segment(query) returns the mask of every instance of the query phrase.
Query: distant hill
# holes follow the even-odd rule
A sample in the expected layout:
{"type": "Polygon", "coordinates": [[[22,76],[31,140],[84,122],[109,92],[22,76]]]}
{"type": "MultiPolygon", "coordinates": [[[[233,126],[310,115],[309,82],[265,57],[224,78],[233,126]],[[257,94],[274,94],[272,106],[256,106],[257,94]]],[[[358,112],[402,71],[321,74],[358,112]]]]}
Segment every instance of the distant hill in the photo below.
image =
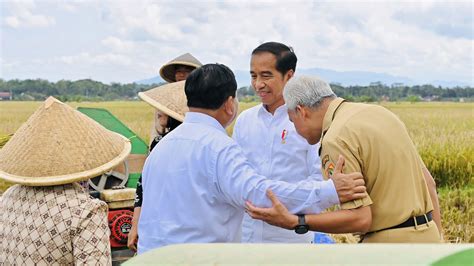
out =
{"type": "Polygon", "coordinates": [[[155,77],[147,79],[139,80],[134,82],[138,84],[148,85],[164,83],[166,82],[159,76],[155,76],[155,77]]]}
{"type": "MultiPolygon", "coordinates": [[[[360,86],[368,85],[373,82],[379,81],[385,84],[389,85],[393,83],[402,83],[407,84],[413,82],[409,79],[404,77],[398,77],[383,73],[378,73],[358,71],[349,71],[345,72],[319,68],[312,68],[310,69],[297,69],[296,74],[299,75],[311,75],[318,76],[323,79],[331,83],[337,83],[343,86],[356,85],[362,85],[360,86]]],[[[250,75],[248,71],[237,70],[233,73],[235,73],[236,77],[239,87],[246,86],[250,85],[250,75]]]]}
{"type": "Polygon", "coordinates": [[[353,85],[366,86],[373,82],[380,82],[384,84],[390,85],[396,83],[411,84],[413,81],[408,78],[395,76],[389,74],[383,73],[370,72],[362,71],[338,71],[326,69],[318,68],[312,68],[310,69],[300,69],[296,71],[297,74],[312,75],[318,76],[327,81],[331,83],[337,83],[343,86],[349,86],[353,85]]]}
{"type": "MultiPolygon", "coordinates": [[[[434,86],[451,87],[457,87],[455,86],[465,87],[471,85],[462,82],[437,80],[428,82],[413,80],[409,78],[401,76],[397,76],[385,73],[362,71],[341,71],[319,68],[300,69],[302,68],[296,70],[296,75],[313,75],[318,76],[331,83],[336,83],[345,86],[367,86],[374,82],[381,82],[382,84],[391,85],[395,83],[400,83],[411,86],[416,85],[430,84],[434,86]]],[[[243,70],[235,70],[234,73],[239,87],[249,86],[251,82],[249,71],[243,70]]],[[[157,76],[152,78],[138,81],[134,83],[148,85],[166,82],[161,77],[157,76]]]]}

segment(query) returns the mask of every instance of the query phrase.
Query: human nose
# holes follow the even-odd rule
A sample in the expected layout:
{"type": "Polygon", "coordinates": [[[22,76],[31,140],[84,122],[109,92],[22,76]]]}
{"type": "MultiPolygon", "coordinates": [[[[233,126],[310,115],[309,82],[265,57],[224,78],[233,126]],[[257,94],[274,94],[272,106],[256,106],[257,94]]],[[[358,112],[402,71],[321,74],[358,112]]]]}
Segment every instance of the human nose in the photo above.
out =
{"type": "Polygon", "coordinates": [[[266,85],[263,80],[257,77],[254,82],[254,87],[257,91],[265,87],[266,85]]]}

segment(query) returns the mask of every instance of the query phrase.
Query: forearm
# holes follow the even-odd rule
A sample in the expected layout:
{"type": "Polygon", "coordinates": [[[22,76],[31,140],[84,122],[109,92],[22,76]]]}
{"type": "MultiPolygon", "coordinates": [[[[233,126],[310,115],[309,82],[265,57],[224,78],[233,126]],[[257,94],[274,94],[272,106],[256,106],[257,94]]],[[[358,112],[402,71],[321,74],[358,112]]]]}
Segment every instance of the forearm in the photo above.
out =
{"type": "Polygon", "coordinates": [[[135,207],[134,209],[132,221],[132,227],[133,227],[137,228],[139,219],[141,212],[141,207],[135,207]]]}
{"type": "Polygon", "coordinates": [[[436,184],[428,169],[424,168],[423,167],[423,171],[432,203],[433,207],[433,214],[432,212],[433,219],[437,226],[440,234],[441,236],[442,234],[441,216],[440,212],[439,201],[436,189],[436,184]]]}
{"type": "Polygon", "coordinates": [[[370,206],[366,206],[355,209],[347,210],[341,210],[337,211],[311,215],[306,215],[306,221],[312,231],[316,231],[328,233],[349,233],[360,232],[364,233],[368,231],[371,225],[372,220],[370,206]]]}
{"type": "Polygon", "coordinates": [[[292,213],[318,213],[338,203],[337,193],[331,180],[325,181],[307,180],[292,184],[268,180],[268,183],[257,187],[256,193],[251,193],[255,201],[255,205],[270,207],[271,203],[265,195],[267,190],[271,189],[277,197],[288,209],[292,213]]]}
{"type": "Polygon", "coordinates": [[[441,221],[441,216],[440,211],[439,202],[436,190],[433,191],[429,193],[433,204],[433,214],[432,212],[433,219],[437,226],[441,237],[443,232],[441,221]]]}
{"type": "Polygon", "coordinates": [[[289,183],[276,180],[272,180],[258,174],[250,164],[236,144],[234,149],[227,149],[218,160],[217,165],[218,169],[216,177],[216,185],[227,201],[237,207],[245,207],[245,202],[248,201],[259,207],[271,207],[271,202],[266,196],[267,190],[272,190],[275,194],[288,208],[292,213],[318,213],[327,208],[339,203],[339,201],[335,187],[332,180],[325,181],[305,180],[295,183],[289,183]],[[235,167],[228,167],[232,165],[235,167]]]}

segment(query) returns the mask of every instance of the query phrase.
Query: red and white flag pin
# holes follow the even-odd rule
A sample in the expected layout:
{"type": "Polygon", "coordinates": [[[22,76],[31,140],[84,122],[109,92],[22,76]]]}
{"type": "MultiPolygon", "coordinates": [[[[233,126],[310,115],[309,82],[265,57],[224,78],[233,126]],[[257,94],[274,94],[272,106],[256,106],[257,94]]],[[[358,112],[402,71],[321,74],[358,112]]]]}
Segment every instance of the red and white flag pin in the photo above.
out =
{"type": "Polygon", "coordinates": [[[281,143],[284,144],[286,143],[286,139],[288,134],[288,132],[285,128],[282,132],[281,137],[281,143]]]}

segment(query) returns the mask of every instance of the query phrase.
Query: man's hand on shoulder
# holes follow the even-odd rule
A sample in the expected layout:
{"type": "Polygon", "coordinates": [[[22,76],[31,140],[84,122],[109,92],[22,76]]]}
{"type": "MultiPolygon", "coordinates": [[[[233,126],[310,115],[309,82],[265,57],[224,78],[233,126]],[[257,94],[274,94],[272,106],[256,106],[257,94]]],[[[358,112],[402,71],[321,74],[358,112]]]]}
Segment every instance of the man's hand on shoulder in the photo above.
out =
{"type": "Polygon", "coordinates": [[[345,161],[344,156],[340,155],[336,164],[333,174],[331,178],[332,179],[338,195],[340,203],[342,203],[366,197],[367,196],[366,191],[365,182],[361,173],[357,172],[346,174],[342,173],[343,166],[345,161]]]}

